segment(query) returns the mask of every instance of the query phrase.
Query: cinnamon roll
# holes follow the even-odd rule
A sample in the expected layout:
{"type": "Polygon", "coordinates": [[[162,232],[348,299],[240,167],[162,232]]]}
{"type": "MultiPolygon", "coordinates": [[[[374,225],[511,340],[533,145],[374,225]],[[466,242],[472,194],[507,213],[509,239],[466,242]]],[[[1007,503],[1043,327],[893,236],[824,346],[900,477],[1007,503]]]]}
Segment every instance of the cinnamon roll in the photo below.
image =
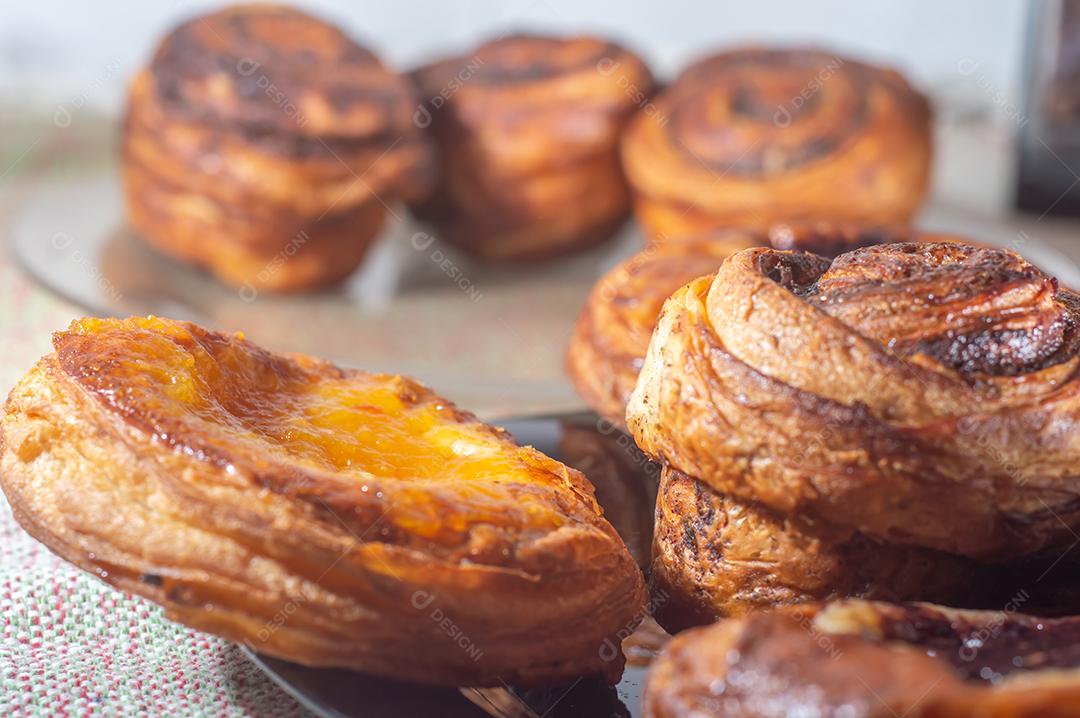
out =
{"type": "Polygon", "coordinates": [[[998,560],[1072,541],[1080,519],[1077,467],[1080,463],[1080,385],[1077,348],[1078,296],[1011,251],[956,243],[899,243],[862,248],[830,260],[811,253],[754,248],[730,256],[714,276],[696,279],[666,301],[626,416],[629,428],[643,451],[727,495],[756,502],[788,515],[803,514],[886,542],[925,547],[966,556],[998,560]]]}
{"type": "Polygon", "coordinates": [[[995,580],[1008,574],[969,559],[927,549],[880,542],[848,529],[836,527],[808,516],[782,514],[759,504],[719,494],[705,484],[669,467],[664,467],[657,501],[651,579],[651,602],[656,620],[670,633],[763,609],[847,597],[895,601],[927,600],[955,605],[992,605],[996,594],[995,580]]]}
{"type": "Polygon", "coordinates": [[[644,597],[642,573],[594,499],[593,488],[580,473],[530,448],[519,447],[505,431],[479,422],[429,389],[405,377],[346,370],[306,355],[275,355],[235,335],[213,332],[189,323],[151,319],[85,319],[54,335],[53,348],[12,391],[0,422],[0,482],[18,522],[58,555],[120,589],[146,597],[164,606],[175,620],[305,665],[345,667],[390,678],[452,686],[557,683],[586,674],[618,675],[623,665],[618,641],[640,621],[644,597]]]}
{"type": "Polygon", "coordinates": [[[1044,619],[1018,613],[1025,606],[1021,593],[999,611],[963,611],[930,604],[895,605],[876,602],[848,601],[758,613],[675,636],[653,664],[644,693],[645,718],[777,718],[798,715],[894,718],[901,716],[1027,718],[1080,717],[1080,618],[1044,619]]]}
{"type": "Polygon", "coordinates": [[[926,193],[931,155],[930,110],[927,100],[894,71],[825,52],[805,49],[783,50],[752,48],[711,55],[688,68],[653,103],[654,113],[639,113],[629,125],[622,144],[623,163],[634,194],[635,214],[650,236],[656,240],[687,235],[725,226],[766,226],[774,221],[829,220],[874,224],[904,223],[916,212],[926,193]]]}
{"type": "Polygon", "coordinates": [[[617,44],[598,38],[515,35],[488,42],[463,55],[434,63],[414,73],[424,101],[417,112],[418,123],[428,125],[438,147],[442,177],[433,195],[413,207],[418,215],[436,225],[443,237],[481,257],[498,261],[550,256],[604,241],[623,223],[629,211],[629,195],[618,157],[618,137],[629,115],[652,93],[653,79],[643,61],[617,44]]]}
{"type": "Polygon", "coordinates": [[[204,267],[225,282],[249,292],[309,289],[335,282],[353,272],[383,224],[388,206],[400,197],[423,193],[432,176],[432,153],[411,119],[416,100],[410,82],[384,67],[375,56],[331,25],[285,6],[253,5],[233,7],[185,22],[163,39],[150,63],[131,83],[122,138],[122,170],[128,221],[147,242],[172,257],[204,267]]]}
{"type": "Polygon", "coordinates": [[[730,229],[681,240],[651,244],[607,272],[595,285],[576,323],[566,354],[566,371],[578,393],[593,410],[618,425],[624,425],[626,403],[633,390],[663,303],[675,290],[696,277],[715,272],[725,258],[734,252],[754,246],[771,246],[782,249],[805,249],[831,257],[857,247],[896,241],[921,241],[938,235],[926,235],[902,228],[871,228],[825,223],[785,223],[771,226],[767,231],[730,229]]]}

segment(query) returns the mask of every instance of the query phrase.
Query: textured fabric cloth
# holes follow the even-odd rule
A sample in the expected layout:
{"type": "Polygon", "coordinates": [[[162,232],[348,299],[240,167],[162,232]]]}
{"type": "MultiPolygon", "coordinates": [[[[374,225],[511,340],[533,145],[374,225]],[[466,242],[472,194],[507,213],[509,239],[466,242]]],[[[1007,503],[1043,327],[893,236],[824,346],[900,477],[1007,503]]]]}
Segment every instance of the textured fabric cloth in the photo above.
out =
{"type": "Polygon", "coordinates": [[[281,718],[310,715],[265,676],[233,644],[168,621],[159,607],[145,600],[122,593],[57,558],[18,527],[5,500],[0,502],[0,717],[121,716],[249,716],[281,718]]]}

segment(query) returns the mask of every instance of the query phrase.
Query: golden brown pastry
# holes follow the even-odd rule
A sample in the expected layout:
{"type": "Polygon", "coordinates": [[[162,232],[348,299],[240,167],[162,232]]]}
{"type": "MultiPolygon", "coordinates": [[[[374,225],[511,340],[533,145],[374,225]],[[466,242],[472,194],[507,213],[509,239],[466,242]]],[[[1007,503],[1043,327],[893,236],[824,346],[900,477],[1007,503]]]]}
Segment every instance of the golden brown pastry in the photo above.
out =
{"type": "Polygon", "coordinates": [[[846,529],[799,515],[786,516],[753,502],[741,501],[715,492],[706,485],[666,466],[663,470],[656,510],[651,586],[654,617],[669,631],[674,632],[727,617],[778,606],[849,597],[896,601],[931,600],[957,605],[991,604],[994,588],[989,568],[974,561],[927,549],[880,542],[846,529]]]}
{"type": "Polygon", "coordinates": [[[1080,524],[1080,432],[1074,431],[1080,416],[1077,343],[1078,297],[1011,251],[954,243],[899,243],[859,249],[830,260],[813,254],[756,247],[730,256],[715,275],[694,280],[667,300],[626,415],[636,442],[646,452],[724,494],[761,503],[787,515],[802,514],[879,539],[997,561],[1074,540],[1073,527],[1080,524]]]}
{"type": "Polygon", "coordinates": [[[514,35],[489,42],[458,57],[441,60],[414,73],[424,102],[417,114],[421,124],[428,125],[438,147],[442,176],[435,194],[414,208],[420,217],[435,224],[445,238],[488,260],[512,260],[549,256],[604,241],[623,223],[629,211],[629,195],[618,154],[618,138],[627,119],[652,91],[653,78],[641,59],[614,43],[597,38],[514,35]]]}
{"type": "Polygon", "coordinates": [[[766,231],[729,229],[681,240],[651,244],[611,269],[595,285],[576,323],[566,354],[566,370],[578,393],[593,410],[618,425],[624,425],[626,403],[633,390],[663,303],[675,290],[697,277],[714,273],[725,258],[736,251],[755,246],[771,246],[782,249],[802,249],[833,256],[857,247],[896,241],[921,241],[940,235],[926,235],[902,228],[870,228],[824,223],[775,224],[766,231]]]}
{"type": "Polygon", "coordinates": [[[876,602],[850,601],[759,613],[682,633],[673,639],[652,666],[644,694],[645,718],[785,718],[798,715],[874,718],[917,716],[924,718],[1066,718],[1080,715],[1080,618],[1044,619],[1016,613],[1023,603],[1020,596],[999,611],[962,611],[929,604],[894,605],[876,602]]]}
{"type": "Polygon", "coordinates": [[[483,424],[409,378],[346,370],[305,355],[273,355],[238,336],[213,332],[188,323],[150,319],[81,319],[54,336],[54,350],[12,390],[1,426],[0,479],[18,521],[52,551],[117,587],[161,603],[175,620],[305,665],[336,666],[418,682],[453,685],[541,684],[601,671],[612,677],[621,671],[622,656],[610,648],[639,621],[644,595],[643,576],[612,527],[605,520],[583,475],[513,440],[502,430],[483,424]]]}
{"type": "Polygon", "coordinates": [[[417,100],[409,81],[384,67],[375,56],[327,23],[283,6],[247,5],[228,8],[184,23],[162,40],[151,62],[131,83],[122,141],[122,170],[129,223],[152,245],[175,258],[206,267],[221,280],[248,292],[310,289],[338,281],[354,271],[383,224],[386,208],[401,196],[423,193],[432,176],[431,151],[411,119],[417,100]]]}
{"type": "Polygon", "coordinates": [[[687,68],[654,102],[655,112],[635,115],[621,143],[624,166],[633,191],[635,214],[653,240],[673,238],[727,226],[766,226],[777,221],[822,220],[875,224],[905,223],[919,207],[926,193],[931,155],[930,110],[926,99],[895,72],[822,51],[749,48],[712,55],[687,68]]]}

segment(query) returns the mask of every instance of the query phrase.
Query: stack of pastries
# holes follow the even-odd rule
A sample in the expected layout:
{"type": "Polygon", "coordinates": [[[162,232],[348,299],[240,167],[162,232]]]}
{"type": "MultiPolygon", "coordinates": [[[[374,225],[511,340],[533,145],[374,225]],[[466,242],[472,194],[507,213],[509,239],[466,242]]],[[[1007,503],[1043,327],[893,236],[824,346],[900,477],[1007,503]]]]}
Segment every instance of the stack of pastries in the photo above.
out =
{"type": "Polygon", "coordinates": [[[424,101],[419,112],[438,147],[441,175],[435,194],[413,207],[419,216],[435,224],[443,237],[479,256],[497,261],[549,256],[597,243],[611,236],[626,219],[630,205],[629,192],[619,163],[618,144],[623,125],[652,90],[654,80],[642,60],[618,44],[598,38],[513,35],[488,42],[466,53],[431,64],[413,73],[424,101]]]}
{"type": "Polygon", "coordinates": [[[636,217],[654,241],[730,226],[763,226],[780,221],[826,220],[881,224],[906,222],[920,205],[927,189],[931,154],[930,109],[927,100],[894,71],[818,50],[752,48],[719,53],[700,60],[681,73],[653,102],[654,112],[635,115],[621,144],[624,166],[633,192],[636,217]]]}
{"type": "Polygon", "coordinates": [[[1068,546],[1080,521],[1076,483],[1080,443],[1074,428],[1080,415],[1080,382],[1077,378],[1080,298],[1011,251],[950,241],[887,243],[856,249],[831,259],[809,252],[753,248],[734,253],[714,273],[691,281],[667,299],[626,413],[627,426],[641,449],[663,464],[651,580],[666,598],[661,621],[675,629],[763,607],[850,595],[898,600],[968,601],[995,565],[1068,546]]]}
{"type": "Polygon", "coordinates": [[[424,194],[431,180],[433,157],[426,138],[411,120],[417,101],[410,83],[332,25],[283,6],[246,4],[189,20],[164,38],[150,63],[131,83],[122,140],[122,170],[129,223],[154,247],[180,260],[203,266],[225,283],[253,292],[312,289],[341,280],[356,268],[384,222],[389,206],[400,198],[424,194]]]}

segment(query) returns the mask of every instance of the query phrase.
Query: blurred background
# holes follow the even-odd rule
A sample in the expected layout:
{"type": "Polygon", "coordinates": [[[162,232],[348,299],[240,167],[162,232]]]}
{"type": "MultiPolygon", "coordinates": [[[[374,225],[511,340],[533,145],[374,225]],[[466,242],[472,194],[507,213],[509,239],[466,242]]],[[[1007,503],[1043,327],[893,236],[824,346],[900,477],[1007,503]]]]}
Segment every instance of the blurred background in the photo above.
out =
{"type": "MultiPolygon", "coordinates": [[[[1023,112],[1026,35],[1036,3],[1005,0],[955,0],[946,4],[928,0],[886,0],[869,4],[832,0],[809,3],[774,0],[751,3],[649,3],[485,0],[446,4],[404,0],[392,3],[306,2],[297,5],[338,23],[400,71],[436,57],[462,51],[483,40],[511,29],[595,33],[616,38],[643,55],[660,78],[670,78],[689,62],[727,44],[814,44],[899,68],[934,101],[942,122],[962,122],[979,133],[971,142],[985,150],[1004,150],[1016,132],[1017,116],[1023,112]]],[[[47,141],[54,118],[66,123],[69,112],[87,125],[116,120],[130,76],[150,55],[163,34],[184,19],[220,7],[221,3],[175,0],[156,3],[101,2],[92,4],[55,0],[27,3],[5,0],[0,39],[0,102],[5,125],[3,165],[9,175],[38,166],[56,146],[47,141]]],[[[1006,200],[1009,165],[980,156],[980,186],[979,191],[950,186],[941,188],[988,207],[1006,200]]],[[[55,173],[74,169],[74,156],[65,163],[49,162],[55,173]]],[[[945,159],[938,163],[940,176],[950,165],[945,159]]]]}
{"type": "MultiPolygon", "coordinates": [[[[241,329],[275,349],[312,351],[349,364],[414,374],[488,416],[559,410],[581,405],[562,377],[562,353],[575,315],[595,277],[641,244],[632,227],[611,244],[537,268],[492,269],[448,248],[455,272],[407,243],[415,228],[391,227],[372,252],[356,277],[340,292],[312,297],[260,297],[254,302],[158,260],[105,254],[100,239],[124,223],[116,181],[118,123],[128,82],[166,32],[185,19],[221,5],[181,0],[154,3],[3,0],[0,28],[0,229],[9,246],[0,263],[0,382],[9,385],[47,348],[48,334],[82,313],[154,312],[202,321],[223,329],[241,329]]],[[[919,220],[923,226],[994,235],[993,243],[1026,247],[1066,281],[1076,281],[1080,247],[1069,211],[1080,175],[1073,173],[1071,125],[1046,124],[1037,96],[1073,86],[1074,49],[1068,42],[1072,3],[999,0],[928,0],[707,3],[568,2],[564,0],[364,3],[313,0],[295,5],[337,24],[401,72],[434,58],[466,51],[478,42],[514,29],[598,34],[618,40],[641,55],[663,82],[695,58],[734,44],[812,45],[897,68],[934,102],[935,144],[931,197],[919,220]],[[1025,201],[1019,191],[1021,166],[1036,179],[1025,201]]]]}

